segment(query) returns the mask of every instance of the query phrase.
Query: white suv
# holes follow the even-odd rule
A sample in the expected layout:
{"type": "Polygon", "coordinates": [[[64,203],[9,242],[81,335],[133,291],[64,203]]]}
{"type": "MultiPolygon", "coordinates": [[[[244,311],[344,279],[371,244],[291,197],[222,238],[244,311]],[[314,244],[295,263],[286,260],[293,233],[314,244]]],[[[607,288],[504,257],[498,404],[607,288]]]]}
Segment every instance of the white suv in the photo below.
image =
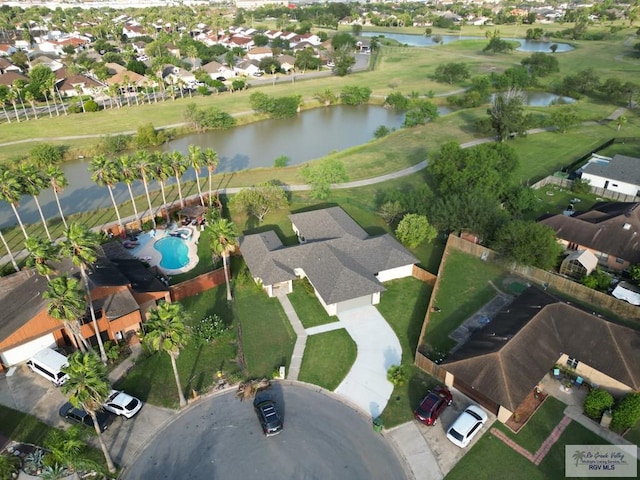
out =
{"type": "Polygon", "coordinates": [[[463,411],[447,431],[447,438],[453,443],[461,448],[466,447],[486,422],[488,418],[487,414],[477,405],[470,405],[463,411]]]}

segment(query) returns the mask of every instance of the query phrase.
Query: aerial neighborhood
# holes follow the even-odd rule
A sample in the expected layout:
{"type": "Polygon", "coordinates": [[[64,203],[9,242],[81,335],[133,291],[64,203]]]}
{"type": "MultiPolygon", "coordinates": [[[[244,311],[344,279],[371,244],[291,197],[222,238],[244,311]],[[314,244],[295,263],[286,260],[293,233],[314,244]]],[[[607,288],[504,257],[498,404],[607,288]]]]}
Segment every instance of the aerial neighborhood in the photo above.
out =
{"type": "Polygon", "coordinates": [[[638,477],[640,432],[640,8],[634,3],[597,0],[588,4],[546,2],[318,2],[239,0],[234,2],[145,0],[134,6],[117,2],[2,2],[0,15],[0,479],[114,478],[260,478],[411,479],[638,477]]]}

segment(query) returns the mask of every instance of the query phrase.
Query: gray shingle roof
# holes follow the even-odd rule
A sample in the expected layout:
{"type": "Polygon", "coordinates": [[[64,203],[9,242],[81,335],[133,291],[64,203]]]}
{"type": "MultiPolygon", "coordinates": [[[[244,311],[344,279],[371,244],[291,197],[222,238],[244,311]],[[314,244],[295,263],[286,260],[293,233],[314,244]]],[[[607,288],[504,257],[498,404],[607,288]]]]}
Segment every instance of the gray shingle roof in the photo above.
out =
{"type": "Polygon", "coordinates": [[[590,162],[582,169],[583,173],[589,174],[636,185],[640,185],[640,159],[632,157],[617,154],[613,156],[608,163],[598,162],[590,162]]]}
{"type": "Polygon", "coordinates": [[[637,353],[640,346],[640,332],[626,327],[611,323],[565,303],[534,287],[530,287],[517,298],[511,305],[493,318],[490,323],[472,335],[469,341],[447,359],[442,366],[481,394],[513,411],[520,404],[563,353],[616,379],[635,390],[640,389],[640,357],[637,353]]]}
{"type": "Polygon", "coordinates": [[[275,233],[271,231],[242,237],[240,241],[241,252],[253,276],[261,279],[264,286],[295,279],[295,268],[302,269],[326,304],[332,304],[383,291],[384,287],[375,276],[381,271],[417,263],[417,259],[389,234],[371,237],[350,217],[339,206],[326,209],[290,215],[292,221],[307,243],[285,248],[275,233]]]}
{"type": "Polygon", "coordinates": [[[558,238],[584,246],[596,251],[605,253],[628,261],[632,263],[640,263],[640,203],[628,202],[602,202],[593,206],[591,210],[579,213],[571,217],[560,214],[545,218],[539,221],[550,227],[555,231],[558,238]]]}

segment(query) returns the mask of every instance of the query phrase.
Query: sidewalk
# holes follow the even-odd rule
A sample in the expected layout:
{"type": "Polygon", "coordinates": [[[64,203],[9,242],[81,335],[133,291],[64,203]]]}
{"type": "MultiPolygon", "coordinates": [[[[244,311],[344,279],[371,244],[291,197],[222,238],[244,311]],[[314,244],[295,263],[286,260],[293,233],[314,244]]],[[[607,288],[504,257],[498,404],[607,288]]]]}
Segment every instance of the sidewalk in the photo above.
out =
{"type": "Polygon", "coordinates": [[[388,439],[393,445],[398,455],[402,457],[410,471],[410,478],[417,480],[441,480],[444,476],[435,457],[420,431],[418,425],[412,421],[384,431],[384,437],[388,439]]]}

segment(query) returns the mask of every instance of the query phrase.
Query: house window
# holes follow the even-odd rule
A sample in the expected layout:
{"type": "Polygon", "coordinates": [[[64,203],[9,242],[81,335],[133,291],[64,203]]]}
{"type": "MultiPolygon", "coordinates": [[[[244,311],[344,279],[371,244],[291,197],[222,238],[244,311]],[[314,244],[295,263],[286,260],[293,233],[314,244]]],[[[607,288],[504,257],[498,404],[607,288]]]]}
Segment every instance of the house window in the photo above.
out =
{"type": "Polygon", "coordinates": [[[616,259],[616,263],[621,264],[625,263],[624,262],[624,259],[617,257],[616,259]]]}
{"type": "Polygon", "coordinates": [[[579,362],[577,359],[570,357],[568,357],[567,362],[566,361],[567,366],[574,369],[577,368],[579,362]]]}

